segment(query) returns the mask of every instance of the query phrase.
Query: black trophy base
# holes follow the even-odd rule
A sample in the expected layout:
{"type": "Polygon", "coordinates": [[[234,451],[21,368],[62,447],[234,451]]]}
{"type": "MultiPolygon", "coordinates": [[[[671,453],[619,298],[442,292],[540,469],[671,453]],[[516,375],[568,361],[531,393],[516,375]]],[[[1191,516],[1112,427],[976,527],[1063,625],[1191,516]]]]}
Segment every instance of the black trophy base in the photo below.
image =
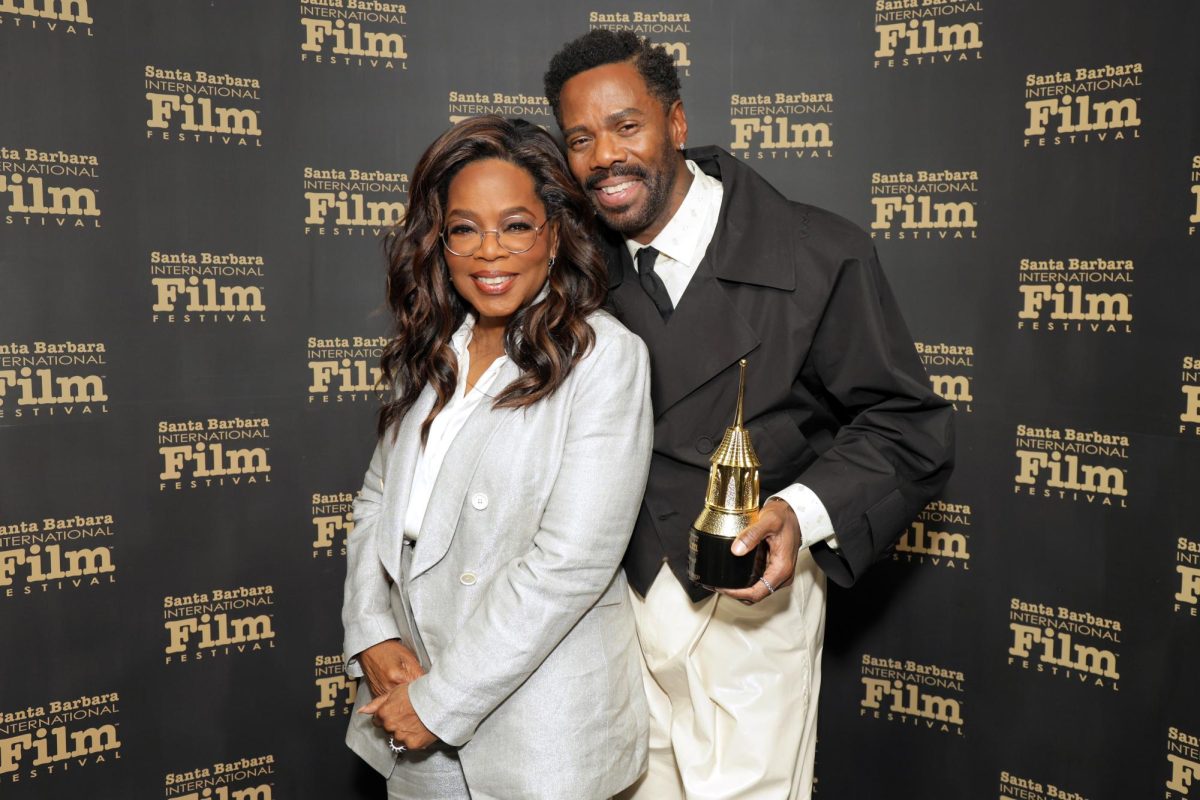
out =
{"type": "Polygon", "coordinates": [[[743,556],[735,556],[730,549],[733,539],[706,533],[692,528],[689,539],[689,577],[696,583],[711,588],[734,589],[746,588],[757,582],[763,573],[766,560],[766,548],[762,545],[743,556]]]}

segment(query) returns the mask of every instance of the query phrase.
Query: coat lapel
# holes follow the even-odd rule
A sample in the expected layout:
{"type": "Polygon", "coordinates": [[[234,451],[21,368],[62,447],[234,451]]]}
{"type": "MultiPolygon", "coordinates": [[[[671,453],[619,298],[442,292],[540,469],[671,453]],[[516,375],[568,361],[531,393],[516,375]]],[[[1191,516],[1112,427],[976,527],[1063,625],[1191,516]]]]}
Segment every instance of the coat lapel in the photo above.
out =
{"type": "Polygon", "coordinates": [[[654,356],[651,374],[651,388],[655,419],[659,418],[681,400],[758,346],[760,341],[755,331],[744,318],[714,275],[706,258],[697,270],[665,327],[656,346],[650,348],[654,356]]]}
{"type": "MultiPolygon", "coordinates": [[[[641,288],[628,250],[618,235],[606,234],[611,306],[618,318],[645,341],[652,357],[651,390],[656,421],[674,405],[758,346],[760,339],[718,278],[740,282],[739,277],[725,274],[734,270],[727,265],[721,273],[713,265],[743,264],[751,274],[761,271],[747,263],[760,257],[743,234],[743,221],[731,216],[729,200],[741,189],[734,180],[729,180],[715,164],[719,150],[707,156],[707,164],[696,158],[702,167],[725,180],[719,224],[708,251],[668,321],[664,323],[646,292],[641,288]]],[[[779,271],[778,262],[769,258],[765,272],[779,271]]]]}
{"type": "MultiPolygon", "coordinates": [[[[457,527],[468,489],[486,447],[502,421],[513,413],[514,409],[495,409],[490,399],[485,399],[471,414],[455,438],[446,454],[435,482],[414,550],[409,580],[416,578],[440,561],[449,549],[457,527]]],[[[492,385],[493,397],[521,374],[515,364],[510,360],[502,364],[492,385]]]]}

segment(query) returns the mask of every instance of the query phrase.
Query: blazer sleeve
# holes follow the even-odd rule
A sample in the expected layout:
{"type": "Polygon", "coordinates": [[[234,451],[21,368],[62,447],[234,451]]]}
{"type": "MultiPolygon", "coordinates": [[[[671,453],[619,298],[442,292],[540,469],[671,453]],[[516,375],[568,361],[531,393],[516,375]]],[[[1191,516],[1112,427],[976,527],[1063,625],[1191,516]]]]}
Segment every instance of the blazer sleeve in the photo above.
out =
{"type": "Polygon", "coordinates": [[[424,724],[442,740],[457,747],[469,740],[482,720],[529,677],[612,583],[628,543],[647,478],[652,445],[648,355],[642,341],[625,332],[598,345],[579,365],[568,408],[569,418],[560,466],[537,531],[527,552],[509,562],[489,584],[486,596],[427,674],[410,684],[410,701],[424,724]]]}
{"type": "Polygon", "coordinates": [[[796,479],[814,491],[830,514],[839,547],[835,550],[823,541],[810,548],[816,562],[837,585],[850,586],[883,555],[908,524],[947,482],[953,466],[954,424],[952,405],[933,393],[906,326],[874,252],[868,256],[843,261],[817,329],[809,359],[838,413],[847,419],[828,449],[796,479]]]}
{"type": "Polygon", "coordinates": [[[344,631],[343,654],[346,675],[353,678],[362,677],[362,671],[356,656],[370,646],[389,639],[399,638],[399,631],[390,608],[388,577],[378,556],[377,533],[382,497],[384,448],[391,433],[385,432],[377,444],[369,464],[360,493],[353,503],[354,527],[347,537],[346,572],[342,618],[344,631]]]}

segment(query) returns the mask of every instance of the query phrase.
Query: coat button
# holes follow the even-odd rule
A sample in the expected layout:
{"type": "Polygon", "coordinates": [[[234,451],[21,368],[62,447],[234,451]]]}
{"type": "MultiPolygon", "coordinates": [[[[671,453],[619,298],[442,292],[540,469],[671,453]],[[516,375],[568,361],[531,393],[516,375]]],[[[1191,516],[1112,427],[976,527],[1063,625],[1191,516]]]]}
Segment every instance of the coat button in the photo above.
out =
{"type": "Polygon", "coordinates": [[[714,448],[714,443],[712,439],[706,436],[703,436],[698,439],[696,443],[696,449],[703,454],[708,454],[712,452],[714,448]]]}
{"type": "Polygon", "coordinates": [[[488,504],[488,496],[485,494],[480,492],[473,495],[471,499],[471,503],[474,508],[478,510],[483,510],[487,508],[488,504]]]}
{"type": "Polygon", "coordinates": [[[477,580],[476,574],[471,572],[464,572],[460,577],[460,581],[463,585],[470,586],[474,585],[477,580]]]}

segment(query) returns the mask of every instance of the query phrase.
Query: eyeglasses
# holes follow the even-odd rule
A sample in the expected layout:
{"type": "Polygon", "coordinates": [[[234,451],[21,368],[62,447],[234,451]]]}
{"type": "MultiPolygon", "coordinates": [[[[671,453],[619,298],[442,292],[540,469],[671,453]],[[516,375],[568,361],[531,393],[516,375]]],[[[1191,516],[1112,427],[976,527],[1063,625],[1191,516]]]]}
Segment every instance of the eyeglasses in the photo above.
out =
{"type": "Polygon", "coordinates": [[[487,234],[495,234],[499,245],[511,254],[521,254],[530,250],[535,244],[539,234],[549,222],[549,217],[540,225],[535,225],[532,219],[521,216],[514,216],[502,220],[497,230],[483,230],[470,220],[455,220],[448,224],[441,237],[446,248],[453,254],[460,256],[471,256],[483,246],[484,238],[487,234]]]}

